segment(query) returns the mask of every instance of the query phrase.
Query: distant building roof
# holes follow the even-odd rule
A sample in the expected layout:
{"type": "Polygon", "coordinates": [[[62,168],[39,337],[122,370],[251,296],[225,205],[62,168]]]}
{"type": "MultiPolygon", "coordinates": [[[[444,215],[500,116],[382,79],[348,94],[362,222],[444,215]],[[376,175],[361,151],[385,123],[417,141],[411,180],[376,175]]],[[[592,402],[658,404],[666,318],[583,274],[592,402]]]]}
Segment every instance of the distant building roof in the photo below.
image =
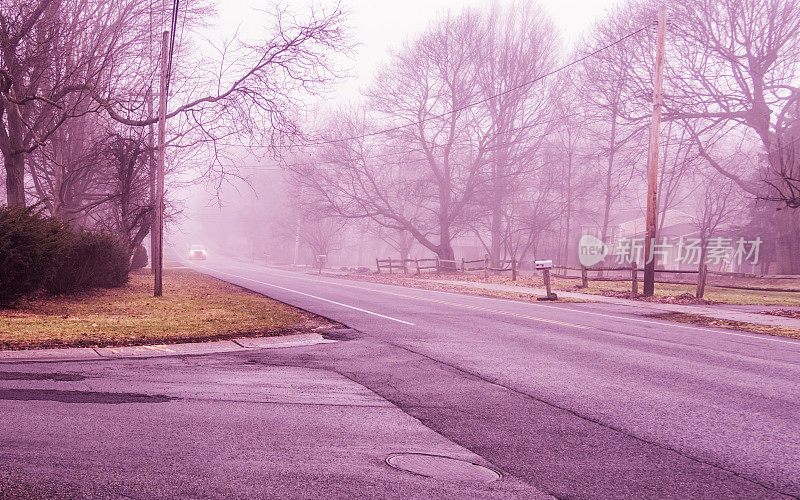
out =
{"type": "MultiPolygon", "coordinates": [[[[693,231],[693,221],[691,216],[682,211],[675,209],[668,209],[664,214],[664,222],[659,224],[663,229],[664,232],[672,232],[677,230],[677,232],[684,233],[693,231]]],[[[642,216],[620,223],[619,225],[625,235],[631,236],[644,234],[645,230],[646,217],[642,216]]]]}

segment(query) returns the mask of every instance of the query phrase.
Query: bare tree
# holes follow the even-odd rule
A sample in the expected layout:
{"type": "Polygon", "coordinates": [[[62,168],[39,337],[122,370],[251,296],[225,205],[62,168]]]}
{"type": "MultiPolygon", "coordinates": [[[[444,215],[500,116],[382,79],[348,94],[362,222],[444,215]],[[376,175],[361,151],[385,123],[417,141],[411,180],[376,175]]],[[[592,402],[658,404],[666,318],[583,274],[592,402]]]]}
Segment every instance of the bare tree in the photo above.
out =
{"type": "Polygon", "coordinates": [[[676,121],[670,121],[667,125],[662,138],[662,151],[658,177],[658,233],[664,227],[667,212],[671,209],[682,206],[690,195],[691,189],[687,185],[694,177],[700,162],[689,133],[681,123],[676,121]]]}
{"type": "Polygon", "coordinates": [[[153,216],[153,206],[150,199],[149,186],[148,149],[146,138],[142,133],[128,137],[115,132],[108,135],[102,145],[104,164],[111,168],[106,169],[105,182],[101,183],[107,193],[107,202],[91,214],[96,226],[107,228],[117,234],[125,244],[131,257],[150,230],[150,223],[153,216]]]}
{"type": "Polygon", "coordinates": [[[564,207],[561,213],[560,228],[562,246],[557,247],[557,254],[563,265],[569,265],[570,261],[574,223],[588,201],[587,193],[595,191],[596,185],[593,175],[591,161],[598,156],[594,149],[596,143],[587,140],[588,133],[584,125],[585,110],[581,108],[576,90],[567,80],[575,75],[571,74],[559,87],[561,95],[557,102],[556,113],[558,120],[544,147],[545,155],[545,164],[551,172],[550,177],[555,182],[556,197],[553,201],[555,206],[564,207]]]}
{"type": "Polygon", "coordinates": [[[772,167],[762,174],[762,178],[769,188],[767,193],[760,197],[765,200],[784,204],[791,209],[800,209],[800,100],[794,104],[794,109],[788,112],[786,121],[788,125],[776,136],[773,148],[772,167]]]}
{"type": "Polygon", "coordinates": [[[409,259],[414,242],[414,239],[407,230],[399,229],[392,229],[372,223],[366,229],[381,241],[385,243],[394,250],[398,252],[401,260],[409,259]]]}
{"type": "MultiPolygon", "coordinates": [[[[153,26],[148,24],[153,6],[149,0],[113,0],[106,2],[92,2],[85,0],[40,0],[33,2],[12,0],[3,3],[0,12],[0,119],[0,150],[4,158],[8,204],[25,204],[25,158],[48,141],[67,120],[93,113],[103,113],[124,126],[145,127],[157,120],[147,112],[146,100],[153,97],[149,91],[156,68],[150,59],[153,26]]],[[[247,131],[246,137],[257,135],[272,145],[300,132],[292,117],[300,91],[317,92],[333,77],[331,53],[346,48],[339,9],[313,12],[303,21],[283,8],[276,8],[266,38],[258,43],[235,46],[227,44],[221,49],[226,58],[212,69],[200,63],[193,65],[200,77],[177,86],[176,96],[181,102],[169,111],[172,131],[180,131],[183,147],[210,142],[247,131]]],[[[191,2],[182,7],[188,14],[182,18],[188,24],[204,11],[191,2]]],[[[210,168],[219,175],[221,166],[219,149],[212,146],[210,168]]],[[[155,15],[163,19],[163,10],[155,15]]]]}
{"type": "Polygon", "coordinates": [[[709,246],[709,241],[724,227],[736,221],[741,213],[741,201],[737,195],[737,188],[731,180],[717,173],[697,183],[704,187],[697,191],[694,201],[695,208],[692,220],[699,233],[700,249],[696,298],[702,298],[704,294],[709,246]]]}
{"type": "Polygon", "coordinates": [[[483,119],[481,110],[471,105],[479,90],[476,75],[480,43],[477,13],[468,11],[458,16],[448,14],[416,40],[405,45],[379,73],[375,83],[368,91],[368,102],[373,111],[369,116],[362,110],[341,113],[332,120],[326,136],[328,143],[311,162],[301,162],[293,167],[299,178],[316,192],[320,201],[331,214],[347,218],[369,218],[388,228],[408,231],[422,245],[446,261],[454,261],[452,240],[465,226],[476,191],[485,179],[486,156],[489,145],[489,132],[476,128],[475,123],[483,119]],[[375,134],[375,128],[393,125],[390,133],[375,134]]]}
{"type": "Polygon", "coordinates": [[[557,226],[567,212],[567,200],[563,197],[560,189],[563,185],[564,167],[568,167],[568,162],[556,162],[551,154],[557,154],[558,149],[552,148],[544,154],[544,164],[548,166],[533,177],[526,179],[525,186],[514,199],[508,200],[507,204],[513,208],[507,213],[508,220],[505,224],[504,245],[504,252],[520,261],[524,260],[529,253],[533,253],[535,257],[539,257],[541,252],[557,252],[561,250],[560,240],[558,240],[557,226]],[[555,243],[547,246],[543,244],[546,235],[550,235],[548,240],[555,243]]]}
{"type": "Polygon", "coordinates": [[[486,110],[490,141],[488,181],[479,200],[488,210],[489,253],[495,265],[502,256],[508,231],[504,224],[510,220],[508,204],[530,176],[537,175],[544,165],[537,165],[535,153],[557,122],[552,116],[556,111],[553,85],[543,78],[555,68],[559,47],[555,28],[539,6],[531,3],[514,2],[504,7],[495,3],[484,13],[485,19],[481,21],[482,40],[477,67],[479,86],[486,110]]]}
{"type": "MultiPolygon", "coordinates": [[[[694,136],[698,150],[711,167],[734,182],[744,191],[761,198],[775,198],[769,181],[780,178],[787,164],[785,160],[786,146],[781,139],[793,123],[791,117],[800,96],[796,78],[800,55],[800,2],[796,0],[777,1],[763,0],[718,0],[711,6],[697,0],[686,0],[675,4],[675,44],[677,55],[673,70],[670,74],[674,96],[666,114],[678,118],[691,118],[694,122],[694,136]],[[721,129],[734,131],[746,140],[755,140],[761,144],[766,172],[759,174],[757,169],[739,170],[734,163],[721,161],[729,155],[726,151],[713,151],[705,145],[721,129]]],[[[781,212],[785,235],[779,241],[776,250],[781,273],[800,273],[800,256],[788,249],[800,246],[800,212],[790,209],[781,212]]],[[[779,199],[784,204],[789,200],[779,199]]]]}
{"type": "Polygon", "coordinates": [[[645,149],[640,103],[631,99],[630,80],[637,64],[636,57],[647,50],[647,44],[638,37],[625,38],[641,28],[625,9],[620,8],[612,12],[609,18],[599,21],[585,39],[586,49],[578,53],[590,53],[602,47],[608,47],[578,66],[575,79],[578,87],[575,91],[583,107],[587,141],[595,146],[593,154],[596,164],[598,182],[596,187],[600,200],[600,215],[599,222],[601,239],[607,241],[613,211],[620,202],[633,198],[629,189],[638,169],[643,169],[643,164],[640,160],[645,149]]]}
{"type": "MultiPolygon", "coordinates": [[[[684,124],[697,154],[707,166],[734,182],[742,190],[756,197],[778,199],[785,203],[766,179],[780,182],[782,147],[777,147],[778,139],[792,123],[791,113],[800,98],[800,91],[795,78],[800,57],[800,0],[679,0],[668,4],[669,29],[665,70],[664,121],[678,121],[684,124]],[[767,173],[760,173],[754,161],[747,162],[748,168],[724,160],[732,155],[730,148],[714,147],[716,143],[731,146],[736,140],[740,144],[733,149],[740,151],[748,149],[747,143],[760,145],[767,173]]],[[[653,34],[646,30],[638,36],[628,38],[618,45],[620,52],[617,59],[626,63],[618,67],[616,74],[625,76],[622,88],[629,110],[625,119],[633,123],[649,120],[652,91],[653,34]]],[[[606,21],[619,32],[649,25],[655,17],[656,2],[648,0],[632,0],[606,21]]],[[[785,225],[792,234],[800,234],[800,213],[788,209],[782,212],[785,225]]],[[[800,271],[800,259],[788,252],[778,252],[790,257],[780,262],[784,273],[800,271]]]]}
{"type": "Polygon", "coordinates": [[[33,1],[9,0],[0,7],[0,122],[0,149],[4,158],[8,204],[21,205],[25,203],[25,158],[48,141],[64,123],[73,118],[97,112],[100,106],[90,98],[91,92],[117,92],[122,79],[119,72],[127,69],[123,62],[141,54],[147,32],[143,28],[142,20],[148,19],[150,4],[143,0],[97,2],[84,0],[43,0],[33,1]]]}
{"type": "Polygon", "coordinates": [[[745,191],[759,195],[758,186],[718,164],[712,156],[703,150],[703,131],[713,127],[737,124],[748,128],[757,135],[772,164],[775,152],[773,146],[777,134],[791,124],[787,122],[788,115],[800,98],[800,89],[794,80],[800,59],[800,1],[746,0],[682,0],[671,5],[673,55],[667,77],[670,84],[670,97],[666,105],[666,119],[693,119],[697,121],[695,138],[702,154],[712,167],[735,182],[745,191]]]}

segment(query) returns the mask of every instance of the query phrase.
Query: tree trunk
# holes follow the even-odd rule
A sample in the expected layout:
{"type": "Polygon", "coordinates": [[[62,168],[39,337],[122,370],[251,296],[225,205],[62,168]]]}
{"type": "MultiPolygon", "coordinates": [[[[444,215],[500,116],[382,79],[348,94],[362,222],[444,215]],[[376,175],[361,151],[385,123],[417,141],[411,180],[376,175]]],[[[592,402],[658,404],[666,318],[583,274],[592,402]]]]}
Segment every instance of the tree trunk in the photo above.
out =
{"type": "Polygon", "coordinates": [[[398,242],[399,244],[400,256],[401,260],[405,261],[410,258],[410,251],[413,244],[413,238],[404,230],[400,230],[399,238],[398,242]]]}
{"type": "Polygon", "coordinates": [[[8,206],[25,206],[24,175],[24,158],[22,154],[10,154],[4,157],[4,165],[6,173],[6,188],[7,202],[8,206]]]}
{"type": "Polygon", "coordinates": [[[613,204],[613,173],[616,143],[616,107],[614,107],[611,128],[609,144],[609,152],[605,182],[605,195],[604,214],[601,238],[607,245],[606,241],[610,218],[611,205],[613,204]]]}
{"type": "MultiPolygon", "coordinates": [[[[490,231],[491,243],[490,253],[491,263],[492,267],[499,267],[499,261],[501,257],[503,238],[502,213],[498,205],[492,208],[490,231]]],[[[499,205],[499,199],[495,199],[493,202],[499,205]]]]}
{"type": "Polygon", "coordinates": [[[441,266],[443,269],[456,271],[457,267],[455,262],[455,256],[454,251],[451,244],[449,240],[442,242],[437,249],[436,253],[440,261],[446,261],[448,262],[442,262],[441,266]]]}
{"type": "MultiPolygon", "coordinates": [[[[455,255],[452,246],[452,240],[450,228],[450,207],[451,197],[449,177],[445,177],[442,182],[440,182],[438,187],[439,193],[439,212],[438,216],[439,222],[439,232],[440,240],[437,248],[436,253],[440,260],[455,261],[455,255]]],[[[454,262],[444,262],[442,267],[455,270],[456,267],[454,262]]]]}
{"type": "Polygon", "coordinates": [[[707,270],[707,266],[705,261],[707,253],[707,242],[709,238],[701,238],[701,250],[700,261],[698,269],[698,279],[696,291],[696,298],[703,298],[704,293],[705,289],[707,270]]]}
{"type": "Polygon", "coordinates": [[[782,228],[782,232],[778,236],[775,241],[775,260],[777,268],[776,270],[777,274],[800,274],[800,211],[796,210],[785,209],[775,215],[779,222],[776,226],[782,228]]]}
{"type": "Polygon", "coordinates": [[[570,149],[567,174],[566,176],[567,188],[566,213],[564,246],[563,263],[564,266],[569,266],[571,230],[571,218],[573,209],[572,178],[573,162],[571,148],[570,149]]]}

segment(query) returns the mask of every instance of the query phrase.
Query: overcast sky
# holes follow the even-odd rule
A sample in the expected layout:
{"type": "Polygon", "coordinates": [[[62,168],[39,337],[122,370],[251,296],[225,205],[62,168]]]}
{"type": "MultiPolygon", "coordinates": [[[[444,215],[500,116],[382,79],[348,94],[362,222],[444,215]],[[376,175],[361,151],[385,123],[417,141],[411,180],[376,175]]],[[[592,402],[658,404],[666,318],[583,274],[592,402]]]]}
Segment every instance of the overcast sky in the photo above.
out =
{"type": "MultiPolygon", "coordinates": [[[[349,11],[348,24],[352,29],[353,41],[357,44],[355,57],[349,64],[352,68],[353,78],[342,84],[334,95],[336,101],[345,100],[356,96],[359,88],[369,83],[375,70],[386,58],[390,49],[399,46],[404,40],[422,31],[441,11],[449,9],[457,11],[466,6],[486,5],[487,0],[342,0],[343,8],[349,11]]],[[[551,16],[557,28],[561,30],[567,44],[578,39],[594,20],[602,16],[618,0],[541,0],[540,3],[551,16]]],[[[231,33],[238,27],[240,36],[247,37],[258,32],[257,17],[252,15],[254,8],[263,7],[263,0],[217,0],[219,13],[214,35],[221,36],[231,33]]],[[[293,0],[291,6],[311,5],[303,0],[293,0]]],[[[335,0],[314,2],[335,5],[335,0]]]]}

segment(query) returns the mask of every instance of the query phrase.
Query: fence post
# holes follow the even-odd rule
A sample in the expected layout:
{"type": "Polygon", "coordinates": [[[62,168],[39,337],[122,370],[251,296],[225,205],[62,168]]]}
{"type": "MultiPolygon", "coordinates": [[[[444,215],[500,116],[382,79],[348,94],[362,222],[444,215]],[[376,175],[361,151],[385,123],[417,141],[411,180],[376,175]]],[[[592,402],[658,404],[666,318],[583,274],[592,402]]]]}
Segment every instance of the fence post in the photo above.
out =
{"type": "Polygon", "coordinates": [[[581,288],[588,288],[588,274],[587,269],[585,266],[581,266],[581,288]]]}
{"type": "Polygon", "coordinates": [[[464,257],[462,257],[461,262],[461,271],[464,272],[465,272],[465,261],[464,257]]]}
{"type": "Polygon", "coordinates": [[[517,272],[516,261],[515,257],[512,254],[511,265],[512,277],[512,281],[516,281],[517,276],[517,272]]]}
{"type": "Polygon", "coordinates": [[[632,263],[632,294],[634,295],[638,295],[638,273],[637,264],[634,260],[632,263]]]}
{"type": "Polygon", "coordinates": [[[408,273],[408,269],[407,260],[401,258],[401,262],[403,270],[403,273],[407,275],[408,273]]]}
{"type": "Polygon", "coordinates": [[[390,273],[391,276],[393,274],[392,261],[391,257],[390,257],[386,260],[388,260],[388,264],[390,273]]]}
{"type": "Polygon", "coordinates": [[[419,277],[421,274],[421,272],[419,264],[419,259],[417,258],[413,260],[415,260],[416,268],[417,272],[416,273],[419,277]]]}
{"type": "Polygon", "coordinates": [[[488,281],[489,273],[489,255],[485,253],[484,262],[484,271],[485,279],[487,279],[488,281]]]}
{"type": "Polygon", "coordinates": [[[436,272],[439,273],[441,268],[440,263],[439,257],[438,255],[435,257],[436,261],[435,263],[436,267],[436,272]]]}
{"type": "Polygon", "coordinates": [[[374,259],[376,260],[377,274],[381,274],[380,261],[378,258],[374,259]]]}

